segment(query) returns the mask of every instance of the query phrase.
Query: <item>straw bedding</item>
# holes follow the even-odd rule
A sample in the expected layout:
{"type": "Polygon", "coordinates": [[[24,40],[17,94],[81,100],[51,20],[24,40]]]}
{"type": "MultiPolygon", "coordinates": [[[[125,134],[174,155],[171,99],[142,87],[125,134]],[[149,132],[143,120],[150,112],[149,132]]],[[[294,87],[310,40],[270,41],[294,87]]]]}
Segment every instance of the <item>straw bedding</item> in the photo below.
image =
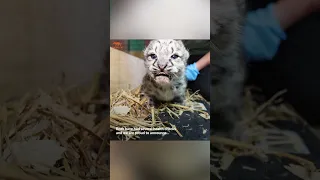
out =
{"type": "MultiPolygon", "coordinates": [[[[315,163],[307,159],[288,153],[282,152],[275,150],[262,148],[257,146],[260,140],[267,139],[274,139],[269,141],[270,148],[272,145],[295,144],[298,139],[294,139],[291,143],[287,135],[284,131],[275,126],[273,122],[281,120],[289,121],[300,124],[303,126],[307,124],[294,110],[289,104],[285,103],[281,97],[287,90],[284,90],[277,93],[267,101],[264,98],[261,94],[260,90],[252,87],[248,87],[245,92],[245,106],[243,115],[245,120],[244,124],[248,127],[245,132],[241,142],[217,136],[211,136],[211,142],[212,146],[211,153],[211,173],[214,173],[215,178],[222,179],[221,175],[228,170],[235,158],[245,156],[251,156],[265,163],[269,161],[269,155],[280,157],[280,158],[289,160],[289,164],[283,164],[284,169],[301,178],[311,180],[320,178],[320,170],[316,167],[315,163]],[[281,134],[280,136],[276,135],[268,135],[264,134],[266,129],[272,129],[281,134]]],[[[247,170],[252,171],[256,171],[256,167],[246,167],[247,170]]]]}
{"type": "MultiPolygon", "coordinates": [[[[122,90],[111,95],[110,100],[111,114],[110,123],[108,117],[101,115],[101,106],[109,103],[99,95],[98,78],[90,86],[77,86],[66,88],[59,88],[50,94],[40,90],[36,93],[28,93],[23,98],[13,100],[1,105],[0,112],[0,154],[1,158],[0,169],[0,179],[35,180],[100,179],[109,179],[108,154],[108,127],[114,130],[120,126],[131,127],[150,128],[173,127],[173,124],[166,124],[159,119],[159,115],[164,111],[174,118],[186,111],[196,112],[205,119],[209,120],[210,116],[205,109],[195,102],[204,99],[197,93],[192,94],[188,93],[186,106],[174,104],[166,104],[157,109],[149,107],[146,99],[140,96],[140,88],[128,91],[122,90]]],[[[232,140],[219,137],[211,136],[212,149],[211,159],[219,160],[221,166],[212,166],[210,171],[220,178],[220,173],[228,169],[234,158],[241,156],[252,156],[266,162],[269,154],[292,160],[294,164],[284,165],[286,169],[299,177],[306,179],[305,175],[310,179],[318,177],[319,172],[314,163],[306,159],[288,153],[273,151],[266,151],[253,145],[254,141],[264,135],[257,133],[266,128],[278,128],[273,125],[273,121],[282,119],[305,124],[304,120],[287,104],[282,101],[281,96],[286,91],[281,91],[267,101],[256,94],[254,88],[248,88],[246,92],[244,116],[249,127],[245,137],[242,142],[232,140]]],[[[139,138],[139,135],[125,135],[125,140],[139,138]]],[[[251,166],[245,168],[255,170],[251,166]]]]}
{"type": "MultiPolygon", "coordinates": [[[[110,127],[111,131],[116,131],[114,130],[122,131],[116,128],[121,127],[133,131],[134,127],[136,129],[150,131],[150,132],[158,130],[164,128],[168,128],[174,131],[181,137],[183,136],[176,127],[173,123],[167,122],[163,122],[160,117],[163,112],[167,113],[172,119],[179,118],[183,113],[187,111],[194,112],[198,113],[200,117],[209,120],[210,118],[207,108],[201,103],[198,103],[198,101],[205,101],[197,92],[193,94],[187,92],[186,105],[172,104],[162,104],[159,108],[154,108],[149,106],[147,97],[141,97],[140,87],[132,90],[121,90],[112,94],[111,93],[110,106],[110,127]]],[[[117,138],[124,140],[139,139],[140,136],[139,133],[134,133],[130,134],[123,134],[117,138]]]]}
{"type": "Polygon", "coordinates": [[[1,106],[0,117],[0,154],[1,158],[0,169],[0,179],[31,180],[64,180],[71,179],[75,180],[80,179],[107,179],[109,176],[107,150],[108,140],[107,142],[108,122],[106,116],[101,115],[101,105],[106,105],[108,100],[98,99],[99,87],[99,77],[98,74],[91,86],[77,86],[66,88],[58,88],[55,92],[47,93],[41,90],[34,94],[30,93],[26,94],[23,98],[9,101],[1,106]]]}

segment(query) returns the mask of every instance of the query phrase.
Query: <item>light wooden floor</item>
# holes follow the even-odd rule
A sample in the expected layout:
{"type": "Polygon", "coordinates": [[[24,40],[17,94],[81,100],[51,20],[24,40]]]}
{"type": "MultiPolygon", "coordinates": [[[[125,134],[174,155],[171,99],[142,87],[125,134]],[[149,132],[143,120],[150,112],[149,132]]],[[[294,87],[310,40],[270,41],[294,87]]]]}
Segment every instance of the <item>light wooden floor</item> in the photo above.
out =
{"type": "Polygon", "coordinates": [[[134,88],[138,86],[142,83],[143,76],[144,76],[146,72],[143,60],[122,51],[112,48],[110,48],[110,92],[114,92],[120,89],[126,89],[130,88],[130,89],[134,88]]]}

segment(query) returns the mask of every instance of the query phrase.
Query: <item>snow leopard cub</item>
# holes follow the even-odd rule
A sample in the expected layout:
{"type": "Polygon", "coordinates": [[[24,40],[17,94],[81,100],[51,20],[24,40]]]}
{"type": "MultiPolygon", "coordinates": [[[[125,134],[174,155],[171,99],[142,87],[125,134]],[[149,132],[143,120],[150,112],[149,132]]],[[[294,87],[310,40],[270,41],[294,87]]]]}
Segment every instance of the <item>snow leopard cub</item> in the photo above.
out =
{"type": "Polygon", "coordinates": [[[245,77],[245,64],[241,49],[241,43],[243,22],[245,15],[245,0],[211,0],[211,39],[210,37],[211,44],[211,76],[212,74],[211,93],[210,95],[212,104],[211,109],[211,118],[214,119],[211,123],[211,129],[213,132],[217,131],[221,131],[226,135],[233,138],[238,138],[239,134],[243,129],[240,123],[242,119],[241,113],[242,101],[242,95],[245,77]]]}
{"type": "Polygon", "coordinates": [[[149,97],[150,101],[150,105],[158,105],[162,102],[172,102],[177,103],[184,104],[186,91],[187,83],[185,75],[186,64],[189,57],[189,53],[185,47],[182,41],[169,39],[170,40],[152,40],[149,44],[144,51],[145,65],[147,72],[143,79],[142,87],[142,91],[149,97]]]}

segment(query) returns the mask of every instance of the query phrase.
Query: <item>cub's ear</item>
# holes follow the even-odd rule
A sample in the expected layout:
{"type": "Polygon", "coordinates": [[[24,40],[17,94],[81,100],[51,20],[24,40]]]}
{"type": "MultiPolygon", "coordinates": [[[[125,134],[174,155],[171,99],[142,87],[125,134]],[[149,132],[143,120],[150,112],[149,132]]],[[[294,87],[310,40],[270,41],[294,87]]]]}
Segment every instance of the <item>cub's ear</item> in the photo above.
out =
{"type": "Polygon", "coordinates": [[[152,48],[153,44],[158,40],[151,40],[147,46],[145,47],[143,51],[144,59],[145,61],[147,59],[148,53],[151,49],[152,51],[152,48]]]}
{"type": "Polygon", "coordinates": [[[147,48],[149,47],[147,47],[143,50],[144,60],[148,59],[147,58],[147,53],[148,49],[147,48]]]}
{"type": "Polygon", "coordinates": [[[183,44],[183,41],[181,40],[174,40],[180,44],[183,44]]]}
{"type": "Polygon", "coordinates": [[[184,50],[185,51],[183,57],[186,62],[190,56],[190,53],[189,52],[185,47],[184,50]]]}
{"type": "Polygon", "coordinates": [[[183,51],[183,56],[182,56],[184,61],[187,61],[190,55],[189,52],[184,45],[183,41],[181,40],[176,40],[178,44],[182,47],[183,51]]]}

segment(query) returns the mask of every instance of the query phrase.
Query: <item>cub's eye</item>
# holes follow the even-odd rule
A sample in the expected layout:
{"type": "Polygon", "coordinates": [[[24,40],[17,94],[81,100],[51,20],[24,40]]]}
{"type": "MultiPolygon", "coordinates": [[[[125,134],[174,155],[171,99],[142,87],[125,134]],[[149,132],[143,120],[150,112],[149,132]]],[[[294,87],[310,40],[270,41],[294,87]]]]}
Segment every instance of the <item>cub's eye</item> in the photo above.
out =
{"type": "Polygon", "coordinates": [[[179,56],[175,54],[170,57],[173,59],[175,59],[179,57],[179,56]]]}
{"type": "Polygon", "coordinates": [[[156,59],[158,57],[154,54],[150,54],[149,56],[153,59],[156,59]]]}

